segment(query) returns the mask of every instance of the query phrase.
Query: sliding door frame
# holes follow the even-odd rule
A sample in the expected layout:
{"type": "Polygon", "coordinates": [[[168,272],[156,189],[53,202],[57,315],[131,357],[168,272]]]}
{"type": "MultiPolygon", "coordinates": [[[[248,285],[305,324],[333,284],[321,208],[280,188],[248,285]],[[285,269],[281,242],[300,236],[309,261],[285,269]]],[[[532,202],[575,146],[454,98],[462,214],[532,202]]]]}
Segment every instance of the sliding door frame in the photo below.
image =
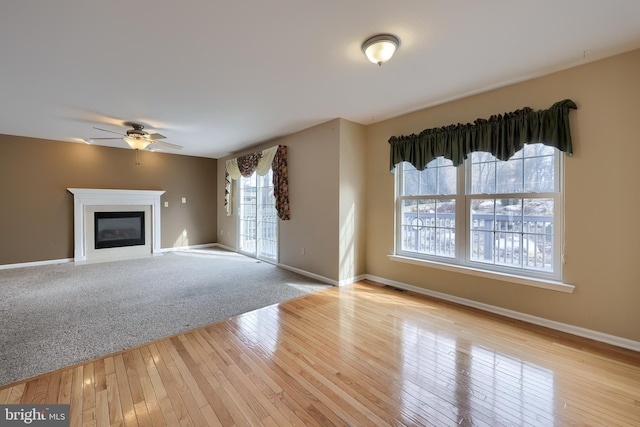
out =
{"type": "Polygon", "coordinates": [[[239,202],[237,219],[238,223],[238,252],[272,263],[277,264],[279,257],[279,236],[278,217],[275,208],[275,198],[273,194],[272,171],[264,176],[259,176],[254,172],[252,176],[248,178],[241,177],[238,181],[238,198],[239,202]]]}

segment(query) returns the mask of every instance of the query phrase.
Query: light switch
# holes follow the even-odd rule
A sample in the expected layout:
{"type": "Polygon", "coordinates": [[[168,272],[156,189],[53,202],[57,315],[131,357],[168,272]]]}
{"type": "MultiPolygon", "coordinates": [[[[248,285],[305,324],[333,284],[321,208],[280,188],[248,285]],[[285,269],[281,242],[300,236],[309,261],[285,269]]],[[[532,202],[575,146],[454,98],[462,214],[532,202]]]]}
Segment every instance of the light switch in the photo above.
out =
{"type": "Polygon", "coordinates": [[[186,203],[186,197],[182,197],[182,202],[183,204],[186,203]]]}
{"type": "Polygon", "coordinates": [[[165,200],[164,205],[165,208],[169,206],[169,204],[167,200],[166,202],[165,200]]]}

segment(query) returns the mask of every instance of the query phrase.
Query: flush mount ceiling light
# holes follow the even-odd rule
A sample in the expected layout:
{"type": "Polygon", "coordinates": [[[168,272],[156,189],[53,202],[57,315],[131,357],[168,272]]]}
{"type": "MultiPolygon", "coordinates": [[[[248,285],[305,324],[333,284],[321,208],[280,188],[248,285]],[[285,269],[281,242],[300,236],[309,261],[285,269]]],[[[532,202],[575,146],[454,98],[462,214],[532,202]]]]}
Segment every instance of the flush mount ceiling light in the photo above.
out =
{"type": "Polygon", "coordinates": [[[390,34],[382,34],[371,37],[362,44],[362,50],[367,57],[371,62],[380,66],[385,62],[387,62],[394,54],[400,43],[399,39],[397,37],[390,34]]]}

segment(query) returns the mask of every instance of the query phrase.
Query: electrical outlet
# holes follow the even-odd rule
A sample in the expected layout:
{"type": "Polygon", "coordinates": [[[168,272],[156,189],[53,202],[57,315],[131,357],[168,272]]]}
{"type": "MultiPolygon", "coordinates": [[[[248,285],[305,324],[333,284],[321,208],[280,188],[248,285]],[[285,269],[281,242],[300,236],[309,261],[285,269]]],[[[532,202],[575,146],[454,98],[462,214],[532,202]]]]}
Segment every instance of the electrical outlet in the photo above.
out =
{"type": "Polygon", "coordinates": [[[223,230],[220,230],[220,236],[223,236],[223,230]]]}
{"type": "Polygon", "coordinates": [[[182,197],[182,202],[183,204],[187,202],[187,201],[186,197],[182,197]]]}
{"type": "Polygon", "coordinates": [[[301,249],[301,254],[305,255],[303,254],[305,254],[305,249],[303,246],[301,249]]]}

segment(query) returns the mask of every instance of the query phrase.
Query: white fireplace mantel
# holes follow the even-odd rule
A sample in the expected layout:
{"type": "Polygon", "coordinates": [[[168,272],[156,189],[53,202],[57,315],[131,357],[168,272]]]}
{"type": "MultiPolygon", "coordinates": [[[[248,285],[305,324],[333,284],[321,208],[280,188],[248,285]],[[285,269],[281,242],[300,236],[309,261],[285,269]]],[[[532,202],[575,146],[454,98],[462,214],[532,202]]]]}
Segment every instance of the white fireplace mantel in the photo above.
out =
{"type": "Polygon", "coordinates": [[[161,253],[160,197],[166,191],[144,190],[96,189],[77,188],[66,189],[74,195],[74,262],[82,262],[87,260],[86,215],[86,208],[90,206],[149,206],[151,211],[151,254],[157,254],[161,253]]]}

